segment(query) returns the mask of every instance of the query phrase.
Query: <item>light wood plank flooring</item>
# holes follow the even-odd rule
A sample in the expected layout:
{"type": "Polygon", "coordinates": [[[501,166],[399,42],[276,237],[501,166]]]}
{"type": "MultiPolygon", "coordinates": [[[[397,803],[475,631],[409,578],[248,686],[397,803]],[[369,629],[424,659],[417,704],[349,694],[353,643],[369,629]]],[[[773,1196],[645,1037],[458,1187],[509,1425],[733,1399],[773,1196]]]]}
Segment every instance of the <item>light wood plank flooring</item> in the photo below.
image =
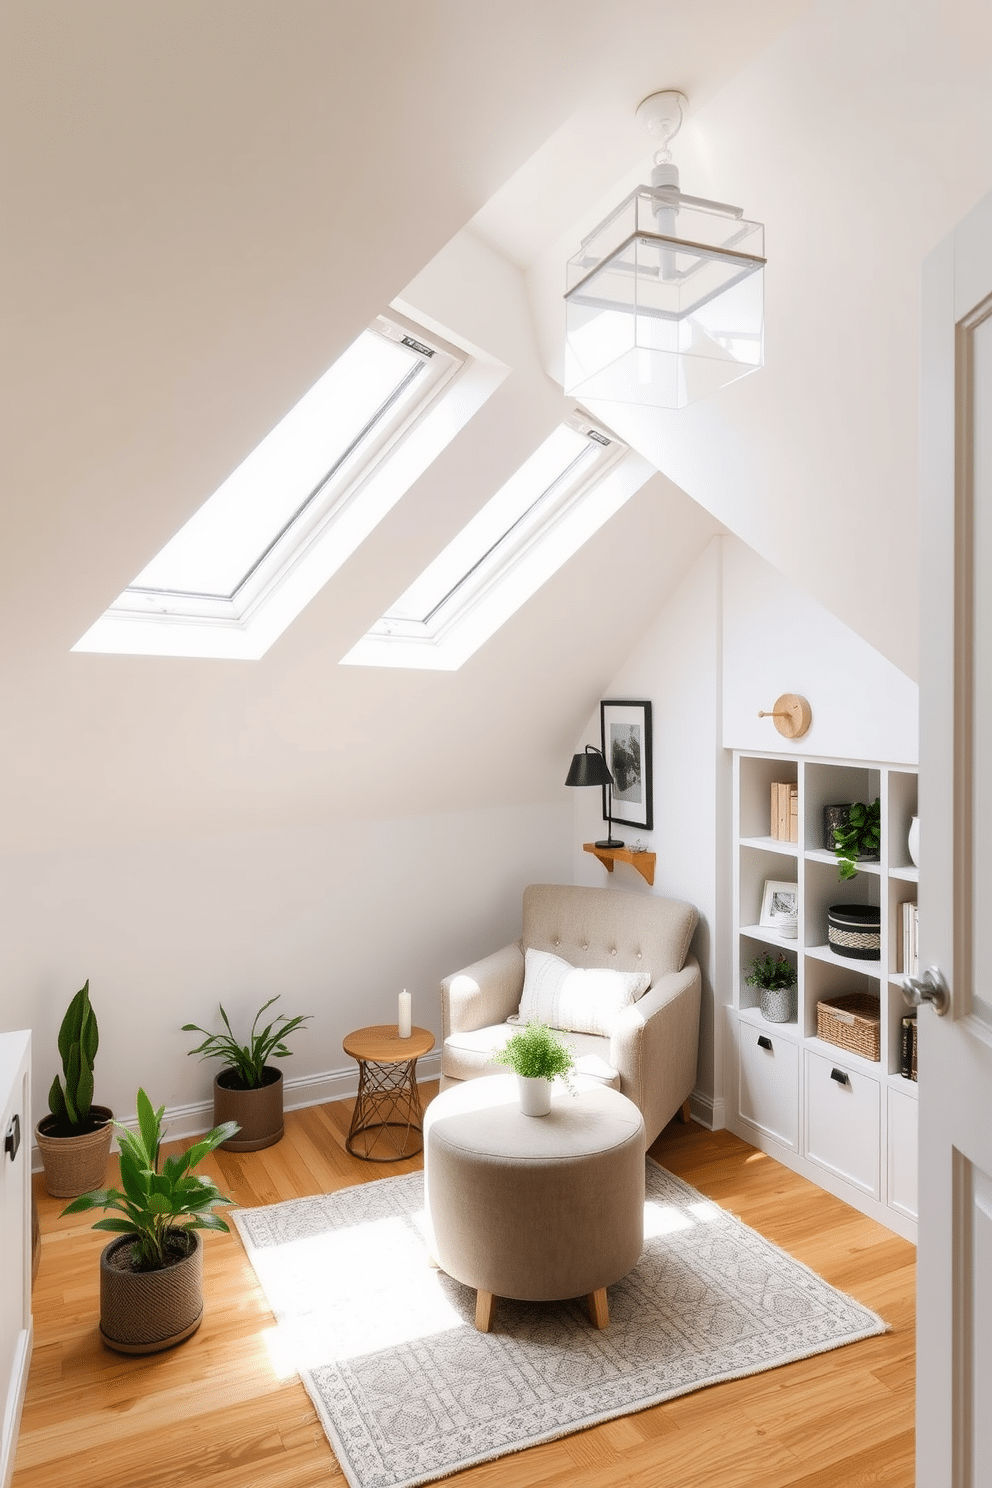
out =
{"type": "MultiPolygon", "coordinates": [[[[720,1385],[456,1475],[457,1488],[613,1488],[786,1488],[861,1488],[861,1484],[908,1488],[913,1482],[915,1250],[911,1245],[727,1133],[674,1122],[651,1149],[660,1162],[889,1321],[891,1333],[740,1381],[720,1385]]],[[[35,1345],[12,1488],[318,1488],[347,1488],[302,1384],[279,1378],[269,1347],[273,1322],[236,1234],[205,1236],[206,1315],[198,1334],[174,1351],[142,1360],[112,1355],[98,1339],[98,1254],[106,1239],[78,1217],[60,1219],[61,1201],[49,1199],[37,1177],[43,1253],[34,1293],[35,1345]]],[[[362,1163],[344,1152],[351,1103],[341,1102],[288,1114],[283,1142],[258,1154],[216,1154],[211,1171],[237,1203],[251,1207],[420,1168],[420,1158],[396,1165],[362,1163]]]]}

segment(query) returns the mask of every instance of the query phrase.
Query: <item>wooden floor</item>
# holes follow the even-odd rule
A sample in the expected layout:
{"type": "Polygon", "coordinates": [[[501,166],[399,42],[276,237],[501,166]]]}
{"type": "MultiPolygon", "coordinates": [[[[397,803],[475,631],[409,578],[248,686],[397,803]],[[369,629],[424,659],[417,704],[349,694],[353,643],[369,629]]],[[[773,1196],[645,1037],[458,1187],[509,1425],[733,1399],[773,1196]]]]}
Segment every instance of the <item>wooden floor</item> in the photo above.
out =
{"type": "MultiPolygon", "coordinates": [[[[651,1152],[661,1163],[889,1321],[893,1332],[743,1380],[723,1384],[455,1475],[456,1488],[566,1488],[623,1485],[629,1488],[845,1488],[872,1484],[908,1488],[913,1482],[915,1248],[730,1135],[675,1122],[663,1133],[651,1152]]],[[[142,1361],[106,1351],[98,1339],[98,1256],[106,1237],[87,1228],[85,1216],[59,1219],[62,1202],[48,1198],[37,1177],[43,1251],[34,1293],[35,1345],[12,1488],[347,1488],[302,1384],[279,1377],[268,1346],[274,1324],[237,1235],[205,1235],[206,1315],[199,1332],[181,1347],[142,1361]]],[[[338,1188],[421,1167],[419,1158],[395,1165],[362,1163],[343,1150],[351,1103],[342,1102],[288,1114],[284,1141],[266,1151],[242,1155],[219,1153],[211,1160],[214,1176],[239,1204],[251,1206],[338,1188]]]]}

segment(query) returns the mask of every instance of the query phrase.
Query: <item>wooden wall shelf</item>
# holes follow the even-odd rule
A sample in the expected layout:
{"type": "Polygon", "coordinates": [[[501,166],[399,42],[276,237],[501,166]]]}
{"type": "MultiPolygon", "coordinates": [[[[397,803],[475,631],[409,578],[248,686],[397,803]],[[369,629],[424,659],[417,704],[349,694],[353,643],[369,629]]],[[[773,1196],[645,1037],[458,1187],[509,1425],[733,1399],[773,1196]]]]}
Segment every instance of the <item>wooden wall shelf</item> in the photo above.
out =
{"type": "Polygon", "coordinates": [[[627,862],[642,876],[649,885],[653,885],[656,859],[656,853],[644,851],[636,852],[623,848],[601,848],[592,843],[585,843],[582,848],[597,858],[609,872],[613,873],[615,861],[627,862]]]}

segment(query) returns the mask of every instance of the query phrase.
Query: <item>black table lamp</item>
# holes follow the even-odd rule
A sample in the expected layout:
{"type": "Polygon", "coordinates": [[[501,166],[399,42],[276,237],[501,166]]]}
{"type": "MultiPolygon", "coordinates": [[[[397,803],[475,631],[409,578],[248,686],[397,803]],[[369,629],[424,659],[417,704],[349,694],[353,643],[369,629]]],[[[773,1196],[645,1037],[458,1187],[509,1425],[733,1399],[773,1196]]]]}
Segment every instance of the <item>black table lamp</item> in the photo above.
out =
{"type": "Polygon", "coordinates": [[[566,786],[607,786],[607,803],[608,839],[596,841],[594,845],[600,848],[618,848],[624,845],[622,840],[614,838],[612,834],[612,798],[613,778],[602,751],[594,746],[586,745],[583,753],[578,753],[573,756],[565,782],[566,786]]]}

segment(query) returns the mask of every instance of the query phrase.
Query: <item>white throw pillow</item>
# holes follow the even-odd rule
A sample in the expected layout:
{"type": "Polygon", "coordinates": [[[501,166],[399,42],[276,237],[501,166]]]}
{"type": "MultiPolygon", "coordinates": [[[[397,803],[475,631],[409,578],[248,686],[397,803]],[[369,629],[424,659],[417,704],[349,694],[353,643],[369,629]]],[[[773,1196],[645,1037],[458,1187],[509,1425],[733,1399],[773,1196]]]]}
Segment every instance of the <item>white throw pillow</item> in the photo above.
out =
{"type": "Polygon", "coordinates": [[[525,1022],[535,1019],[559,1030],[587,1033],[610,1037],[617,1014],[647,992],[651,979],[651,972],[623,972],[602,968],[576,968],[555,955],[528,948],[525,953],[525,975],[522,997],[516,1021],[525,1022]]]}

